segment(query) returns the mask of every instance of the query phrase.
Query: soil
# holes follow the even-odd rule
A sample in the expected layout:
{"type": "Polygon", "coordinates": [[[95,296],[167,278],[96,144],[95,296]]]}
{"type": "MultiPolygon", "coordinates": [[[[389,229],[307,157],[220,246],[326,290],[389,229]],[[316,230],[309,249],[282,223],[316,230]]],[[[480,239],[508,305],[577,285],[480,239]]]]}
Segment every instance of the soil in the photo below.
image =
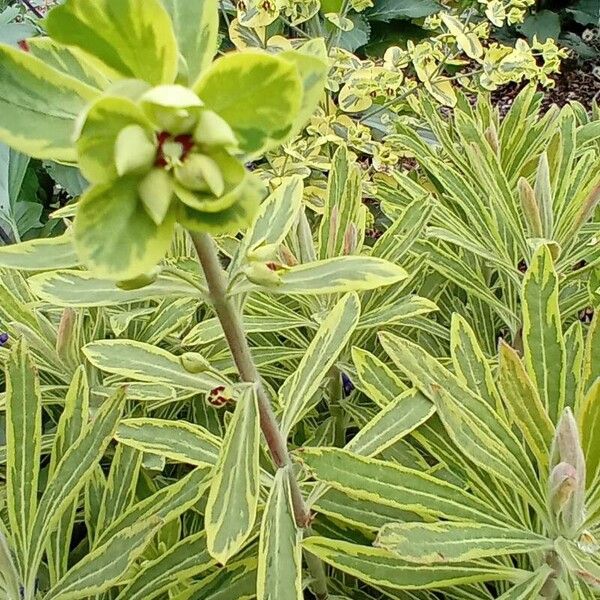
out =
{"type": "MultiPolygon", "coordinates": [[[[586,109],[590,109],[594,100],[600,104],[600,72],[595,63],[591,61],[583,64],[563,62],[562,72],[554,77],[556,83],[555,87],[546,90],[542,106],[545,111],[553,104],[561,106],[573,101],[579,101],[586,109]],[[593,72],[596,66],[596,73],[593,72]]],[[[502,113],[506,112],[524,84],[512,84],[493,93],[492,97],[502,113]]]]}

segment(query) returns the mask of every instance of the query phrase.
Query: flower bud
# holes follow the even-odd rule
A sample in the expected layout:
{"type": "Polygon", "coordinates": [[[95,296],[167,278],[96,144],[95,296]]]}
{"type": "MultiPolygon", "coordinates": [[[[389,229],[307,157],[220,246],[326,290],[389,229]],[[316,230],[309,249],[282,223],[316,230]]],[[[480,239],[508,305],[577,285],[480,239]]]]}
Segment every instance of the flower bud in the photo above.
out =
{"type": "Polygon", "coordinates": [[[145,129],[139,125],[133,124],[122,129],[118,135],[115,143],[114,156],[115,164],[118,175],[123,176],[130,173],[150,170],[155,160],[156,154],[156,148],[145,129]]]}
{"type": "Polygon", "coordinates": [[[255,284],[260,286],[271,287],[278,286],[281,282],[281,278],[276,269],[274,269],[265,263],[259,262],[252,262],[243,270],[248,280],[255,284]]]}
{"type": "Polygon", "coordinates": [[[562,462],[555,466],[550,475],[549,486],[549,500],[551,511],[555,516],[559,516],[567,507],[577,487],[577,479],[578,475],[576,469],[571,465],[565,462],[562,462]]]}
{"type": "Polygon", "coordinates": [[[161,85],[150,90],[143,95],[140,100],[143,109],[149,119],[153,121],[158,128],[173,135],[177,135],[193,131],[199,116],[203,103],[193,91],[180,85],[161,85]]]}
{"type": "Polygon", "coordinates": [[[229,147],[237,145],[237,139],[232,129],[226,121],[215,112],[208,110],[203,110],[199,117],[197,126],[194,133],[194,138],[197,143],[207,146],[214,146],[229,147]]]}
{"type": "Polygon", "coordinates": [[[202,354],[194,352],[188,352],[180,355],[180,360],[181,364],[186,371],[193,374],[201,373],[210,370],[211,366],[207,359],[202,354]]]}
{"type": "Polygon", "coordinates": [[[260,244],[250,250],[247,254],[247,260],[250,262],[262,262],[274,260],[278,255],[279,248],[279,244],[260,244]]]}
{"type": "Polygon", "coordinates": [[[184,162],[181,166],[176,167],[175,172],[175,176],[178,182],[188,190],[203,192],[208,192],[217,197],[223,196],[225,188],[225,183],[224,178],[218,163],[209,156],[198,154],[191,154],[184,162]]]}

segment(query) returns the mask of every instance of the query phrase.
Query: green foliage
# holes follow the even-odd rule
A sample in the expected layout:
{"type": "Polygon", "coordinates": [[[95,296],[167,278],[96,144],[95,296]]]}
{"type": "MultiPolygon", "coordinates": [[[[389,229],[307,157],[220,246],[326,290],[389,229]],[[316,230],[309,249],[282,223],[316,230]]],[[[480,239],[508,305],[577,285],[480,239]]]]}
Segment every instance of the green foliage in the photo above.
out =
{"type": "Polygon", "coordinates": [[[562,54],[552,41],[507,47],[489,41],[489,24],[518,23],[529,3],[516,0],[452,3],[339,0],[218,3],[212,0],[66,0],[41,23],[51,37],[35,37],[22,49],[0,46],[0,138],[12,146],[1,176],[0,217],[13,238],[30,240],[0,249],[0,360],[5,372],[0,399],[0,600],[141,599],[379,600],[596,598],[600,517],[600,350],[598,222],[600,135],[597,106],[589,114],[577,103],[540,115],[541,95],[527,86],[503,118],[481,92],[509,81],[542,81],[558,68],[562,54]],[[427,38],[395,42],[382,61],[349,53],[385,24],[410,20],[427,38]],[[19,221],[30,183],[46,170],[74,200],[19,221]],[[34,240],[48,216],[62,235],[34,240]],[[473,104],[461,90],[480,92],[473,104]]]}

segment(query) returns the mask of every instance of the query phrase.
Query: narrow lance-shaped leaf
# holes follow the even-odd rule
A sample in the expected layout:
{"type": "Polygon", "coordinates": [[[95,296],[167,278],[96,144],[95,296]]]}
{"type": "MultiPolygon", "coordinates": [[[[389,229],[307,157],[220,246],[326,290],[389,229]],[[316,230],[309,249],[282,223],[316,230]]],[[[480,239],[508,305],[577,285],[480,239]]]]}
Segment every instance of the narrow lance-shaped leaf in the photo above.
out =
{"type": "MultiPolygon", "coordinates": [[[[279,283],[267,288],[269,292],[275,294],[306,295],[331,294],[374,289],[393,284],[401,281],[407,278],[407,274],[401,267],[382,259],[366,256],[347,256],[311,262],[293,267],[281,273],[279,283]]],[[[234,294],[253,290],[257,287],[247,281],[237,285],[233,289],[234,294]]]]}
{"type": "Polygon", "coordinates": [[[117,533],[132,526],[137,523],[157,517],[165,525],[193,506],[204,494],[207,490],[210,482],[210,469],[198,467],[176,482],[159,490],[150,496],[130,507],[120,518],[115,521],[105,530],[99,533],[97,545],[101,545],[117,533]]]}
{"type": "Polygon", "coordinates": [[[491,557],[540,551],[551,549],[554,541],[529,531],[515,529],[508,526],[504,527],[478,523],[391,523],[384,526],[379,533],[376,545],[387,549],[407,561],[422,564],[428,564],[462,562],[491,557]]]}
{"type": "Polygon", "coordinates": [[[153,518],[135,524],[111,537],[106,543],[85,556],[82,560],[69,570],[67,574],[44,596],[44,600],[75,600],[108,591],[115,584],[123,577],[134,560],[142,553],[149,542],[162,524],[158,518],[153,518]]]}
{"type": "Polygon", "coordinates": [[[30,354],[24,341],[20,340],[11,351],[6,368],[6,441],[8,450],[6,480],[6,506],[8,514],[8,523],[12,535],[16,558],[20,568],[21,576],[24,577],[29,559],[31,534],[37,507],[39,469],[40,465],[42,425],[41,420],[41,394],[39,380],[30,354]]]}
{"type": "Polygon", "coordinates": [[[374,456],[380,453],[408,434],[428,419],[435,411],[435,405],[418,390],[409,390],[398,397],[377,414],[377,416],[364,426],[359,432],[346,446],[346,450],[365,456],[374,456]]]}
{"type": "Polygon", "coordinates": [[[33,585],[49,532],[91,476],[113,435],[120,417],[125,397],[124,391],[120,390],[101,406],[94,420],[65,454],[57,466],[53,477],[48,483],[39,503],[32,533],[32,545],[28,563],[28,585],[33,585]]]}
{"type": "Polygon", "coordinates": [[[536,598],[544,586],[549,577],[553,573],[552,568],[545,564],[529,575],[523,582],[517,584],[499,597],[498,600],[529,600],[532,598],[536,598]]]}
{"type": "Polygon", "coordinates": [[[382,344],[394,362],[419,389],[435,403],[439,415],[448,433],[464,454],[477,464],[519,491],[522,496],[542,511],[544,506],[539,481],[527,454],[519,441],[502,418],[479,396],[472,392],[436,360],[417,345],[388,333],[380,335],[382,344]]]}
{"type": "Polygon", "coordinates": [[[549,452],[554,434],[554,426],[547,412],[516,351],[502,341],[500,347],[500,384],[507,407],[510,414],[537,460],[541,473],[547,473],[549,462],[549,452]]]}
{"type": "Polygon", "coordinates": [[[151,600],[173,588],[180,582],[188,578],[194,577],[214,566],[206,546],[206,535],[203,531],[185,538],[169,549],[157,559],[144,565],[131,581],[120,593],[116,600],[151,600]]]}
{"type": "Polygon", "coordinates": [[[262,520],[258,560],[257,591],[257,600],[303,600],[302,578],[302,567],[301,534],[295,523],[289,479],[290,475],[289,467],[278,469],[262,520]]]}
{"type": "Polygon", "coordinates": [[[360,456],[341,449],[327,448],[305,448],[298,452],[298,456],[318,480],[354,498],[363,499],[416,514],[424,518],[441,518],[454,521],[473,521],[501,525],[506,521],[504,515],[499,514],[486,502],[468,493],[464,489],[417,470],[404,467],[393,463],[360,456]]]}
{"type": "Polygon", "coordinates": [[[383,408],[390,404],[401,394],[407,390],[407,386],[402,381],[384,362],[369,352],[363,349],[352,347],[352,357],[357,373],[358,379],[355,383],[356,387],[380,407],[383,408]]]}
{"type": "Polygon", "coordinates": [[[157,454],[173,461],[202,466],[212,466],[217,462],[221,440],[199,425],[188,423],[184,421],[172,421],[164,419],[138,418],[122,420],[116,432],[115,437],[118,441],[148,453],[157,454]]]}
{"type": "Polygon", "coordinates": [[[96,342],[92,342],[84,347],[83,352],[92,364],[103,371],[118,375],[127,379],[155,383],[165,383],[175,387],[193,390],[198,393],[207,392],[219,386],[227,384],[227,381],[215,372],[209,370],[201,373],[193,373],[185,369],[180,359],[167,351],[151,345],[132,340],[104,340],[96,342]]]}
{"type": "Polygon", "coordinates": [[[176,277],[168,276],[161,276],[153,283],[148,286],[135,290],[123,290],[117,287],[113,281],[96,278],[90,272],[61,270],[34,275],[28,279],[28,283],[33,293],[49,303],[64,307],[97,307],[118,305],[167,297],[197,298],[200,293],[198,288],[176,277]]]}
{"type": "MultiPolygon", "coordinates": [[[[65,406],[58,425],[53,447],[49,471],[51,477],[54,473],[57,466],[64,455],[84,431],[89,419],[89,388],[84,368],[80,366],[75,373],[65,399],[65,406]]],[[[65,510],[64,514],[58,522],[56,528],[49,536],[47,551],[51,583],[55,583],[66,573],[68,566],[69,548],[77,510],[77,501],[65,510]]]]}
{"type": "Polygon", "coordinates": [[[499,580],[517,580],[525,573],[517,569],[487,563],[447,565],[417,565],[404,561],[385,549],[359,545],[344,541],[331,540],[321,537],[309,537],[303,543],[304,548],[336,568],[372,585],[396,589],[436,589],[463,584],[499,580]]]}
{"type": "Polygon", "coordinates": [[[247,386],[238,399],[235,411],[222,445],[207,503],[206,518],[207,543],[210,554],[221,564],[226,564],[228,560],[240,550],[250,534],[254,525],[258,503],[259,485],[259,464],[260,424],[257,395],[255,386],[247,386]]]}
{"type": "Polygon", "coordinates": [[[451,333],[452,358],[455,371],[458,377],[474,392],[480,396],[496,409],[500,409],[502,404],[498,394],[489,362],[483,353],[473,330],[466,321],[457,313],[452,314],[451,333]]]}
{"type": "Polygon", "coordinates": [[[298,176],[283,178],[281,185],[261,204],[251,227],[249,228],[239,246],[229,271],[230,277],[233,278],[244,261],[248,251],[259,245],[280,245],[297,219],[301,207],[304,187],[302,179],[298,176]]]}
{"type": "Polygon", "coordinates": [[[587,478],[588,482],[593,482],[600,472],[600,378],[595,381],[589,390],[583,401],[578,419],[581,436],[581,440],[586,462],[587,478]]]}
{"type": "Polygon", "coordinates": [[[142,461],[142,453],[135,448],[120,443],[116,449],[113,457],[97,519],[97,535],[103,531],[122,515],[129,507],[134,499],[138,477],[142,461]]]}
{"type": "Polygon", "coordinates": [[[525,365],[553,422],[556,422],[565,405],[565,385],[566,377],[565,350],[559,309],[558,290],[558,277],[554,269],[550,250],[545,246],[541,246],[534,255],[523,283],[523,340],[525,365]]]}
{"type": "Polygon", "coordinates": [[[340,300],[322,323],[299,365],[297,369],[286,381],[279,391],[280,403],[284,408],[282,423],[282,429],[286,435],[303,415],[322,381],[332,367],[338,356],[345,346],[358,322],[360,311],[360,302],[356,294],[348,294],[340,300]]]}
{"type": "Polygon", "coordinates": [[[67,234],[53,238],[44,238],[32,240],[12,245],[0,247],[0,267],[31,271],[39,271],[73,267],[79,265],[79,260],[76,255],[71,236],[67,234]]]}

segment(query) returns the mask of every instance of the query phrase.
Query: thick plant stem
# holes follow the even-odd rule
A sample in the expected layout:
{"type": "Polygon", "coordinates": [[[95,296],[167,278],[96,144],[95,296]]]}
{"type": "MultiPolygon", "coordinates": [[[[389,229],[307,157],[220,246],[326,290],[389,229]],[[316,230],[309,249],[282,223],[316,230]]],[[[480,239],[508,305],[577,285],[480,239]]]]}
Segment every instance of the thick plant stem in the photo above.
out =
{"type": "MultiPolygon", "coordinates": [[[[226,276],[220,263],[216,247],[212,238],[207,234],[191,234],[201,264],[205,275],[212,303],[221,325],[241,378],[245,382],[253,383],[257,386],[261,428],[274,462],[279,469],[291,464],[286,442],[283,436],[257,369],[253,360],[239,313],[227,296],[226,276]]],[[[290,477],[294,515],[298,527],[305,528],[309,526],[311,517],[295,477],[290,477]]]]}

